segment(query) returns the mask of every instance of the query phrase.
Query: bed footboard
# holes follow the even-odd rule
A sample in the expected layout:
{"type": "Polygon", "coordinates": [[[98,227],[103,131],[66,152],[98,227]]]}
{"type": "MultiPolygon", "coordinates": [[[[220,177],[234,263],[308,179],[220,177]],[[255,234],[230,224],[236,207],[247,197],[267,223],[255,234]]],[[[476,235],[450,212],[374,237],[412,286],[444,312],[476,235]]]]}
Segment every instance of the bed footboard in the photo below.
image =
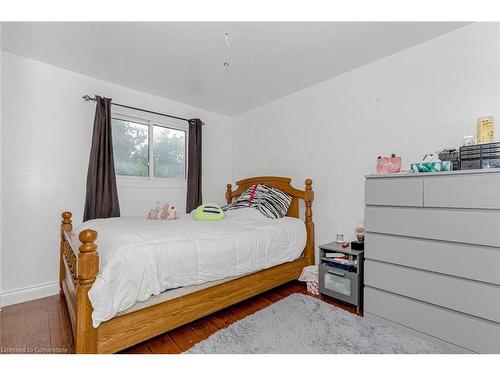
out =
{"type": "Polygon", "coordinates": [[[97,353],[97,331],[92,324],[92,307],[88,296],[88,292],[96,278],[99,270],[99,258],[95,241],[97,237],[97,232],[89,229],[81,231],[79,235],[80,246],[76,249],[72,247],[70,239],[72,229],[71,212],[64,212],[62,215],[61,232],[60,267],[60,279],[61,291],[64,295],[67,305],[72,327],[74,343],[74,351],[77,353],[97,353]]]}

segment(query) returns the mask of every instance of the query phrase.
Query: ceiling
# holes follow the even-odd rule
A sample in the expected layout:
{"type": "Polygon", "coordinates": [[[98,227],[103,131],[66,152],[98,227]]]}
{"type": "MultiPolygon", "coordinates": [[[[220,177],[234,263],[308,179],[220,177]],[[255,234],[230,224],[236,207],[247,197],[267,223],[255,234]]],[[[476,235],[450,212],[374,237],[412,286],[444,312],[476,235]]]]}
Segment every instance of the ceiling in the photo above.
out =
{"type": "Polygon", "coordinates": [[[86,22],[82,23],[58,22],[16,22],[2,24],[2,48],[7,51],[90,76],[223,114],[233,116],[397,52],[456,29],[467,24],[454,22],[299,22],[287,23],[271,22],[239,23],[209,22],[86,22]],[[227,52],[223,32],[230,33],[231,67],[226,72],[222,67],[227,52]]]}

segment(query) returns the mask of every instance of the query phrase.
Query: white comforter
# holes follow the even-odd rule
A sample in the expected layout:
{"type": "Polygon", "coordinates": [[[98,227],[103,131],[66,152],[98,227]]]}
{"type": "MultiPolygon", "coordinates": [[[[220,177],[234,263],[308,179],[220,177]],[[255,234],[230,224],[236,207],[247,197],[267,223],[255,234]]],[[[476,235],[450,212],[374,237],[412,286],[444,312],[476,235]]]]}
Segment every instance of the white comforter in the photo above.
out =
{"type": "Polygon", "coordinates": [[[143,218],[119,218],[91,220],[74,229],[75,237],[82,229],[91,228],[98,232],[97,242],[100,259],[100,272],[88,294],[94,310],[92,315],[94,327],[107,320],[136,303],[171,288],[193,285],[228,277],[232,277],[257,271],[296,259],[303,251],[306,241],[306,233],[304,224],[301,220],[293,218],[269,219],[253,208],[228,211],[225,220],[213,222],[196,221],[188,214],[174,221],[154,220],[147,220],[143,218]]]}

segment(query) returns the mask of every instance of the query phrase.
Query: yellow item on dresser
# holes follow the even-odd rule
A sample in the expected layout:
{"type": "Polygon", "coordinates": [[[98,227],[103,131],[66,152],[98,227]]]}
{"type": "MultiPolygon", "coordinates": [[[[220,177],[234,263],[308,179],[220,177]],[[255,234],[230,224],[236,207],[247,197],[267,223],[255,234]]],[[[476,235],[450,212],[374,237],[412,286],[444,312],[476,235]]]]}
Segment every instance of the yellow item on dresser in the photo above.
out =
{"type": "Polygon", "coordinates": [[[478,119],[477,124],[477,143],[481,143],[492,142],[494,139],[494,128],[493,117],[491,116],[489,117],[483,117],[478,119]]]}

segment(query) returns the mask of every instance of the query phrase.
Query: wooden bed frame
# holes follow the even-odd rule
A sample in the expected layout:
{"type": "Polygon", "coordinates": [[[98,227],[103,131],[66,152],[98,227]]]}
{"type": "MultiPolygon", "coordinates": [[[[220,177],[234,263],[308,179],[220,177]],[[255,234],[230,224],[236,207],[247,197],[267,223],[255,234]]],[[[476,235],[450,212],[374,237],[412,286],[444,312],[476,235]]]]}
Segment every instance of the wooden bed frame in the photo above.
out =
{"type": "Polygon", "coordinates": [[[280,189],[293,197],[287,216],[299,218],[299,200],[305,201],[305,223],[307,234],[307,241],[302,256],[294,261],[276,266],[152,306],[136,311],[115,317],[100,324],[98,328],[93,328],[91,315],[93,310],[87,294],[94,282],[99,271],[99,257],[96,244],[97,232],[90,229],[79,232],[80,247],[74,250],[71,245],[72,225],[70,212],[62,212],[60,258],[60,278],[61,292],[65,297],[70,317],[74,340],[74,352],[79,353],[114,353],[249,298],[299,277],[303,267],[314,264],[314,225],[312,219],[312,204],[314,197],[311,178],[305,181],[305,190],[299,190],[292,187],[290,178],[268,176],[251,178],[237,181],[238,188],[233,192],[231,184],[227,184],[226,199],[228,203],[243,193],[251,185],[261,183],[280,189]]]}

